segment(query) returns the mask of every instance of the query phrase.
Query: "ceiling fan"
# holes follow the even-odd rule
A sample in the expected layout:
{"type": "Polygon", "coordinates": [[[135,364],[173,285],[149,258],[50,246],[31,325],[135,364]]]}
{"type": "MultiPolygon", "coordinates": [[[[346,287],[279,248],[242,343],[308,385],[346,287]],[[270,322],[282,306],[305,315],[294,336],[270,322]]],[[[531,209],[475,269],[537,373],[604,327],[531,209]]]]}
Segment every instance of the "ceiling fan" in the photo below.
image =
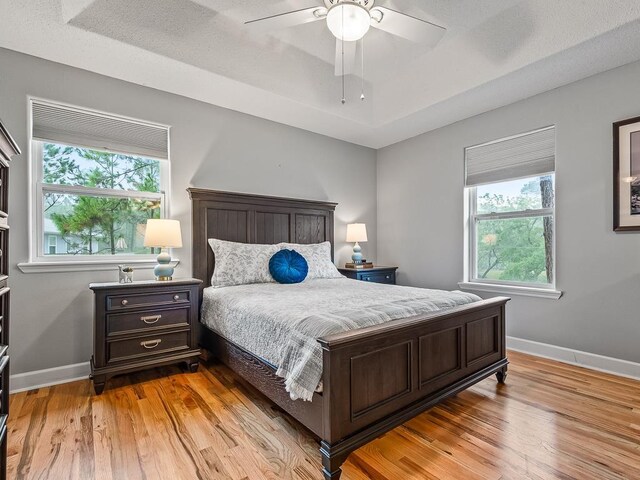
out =
{"type": "Polygon", "coordinates": [[[381,6],[374,6],[375,0],[323,0],[324,6],[312,7],[275,15],[245,22],[246,25],[259,25],[267,30],[275,30],[326,19],[327,27],[336,38],[336,51],[335,76],[350,74],[355,71],[356,42],[364,37],[370,26],[423,45],[430,48],[436,45],[446,32],[445,28],[409,15],[381,6]]]}

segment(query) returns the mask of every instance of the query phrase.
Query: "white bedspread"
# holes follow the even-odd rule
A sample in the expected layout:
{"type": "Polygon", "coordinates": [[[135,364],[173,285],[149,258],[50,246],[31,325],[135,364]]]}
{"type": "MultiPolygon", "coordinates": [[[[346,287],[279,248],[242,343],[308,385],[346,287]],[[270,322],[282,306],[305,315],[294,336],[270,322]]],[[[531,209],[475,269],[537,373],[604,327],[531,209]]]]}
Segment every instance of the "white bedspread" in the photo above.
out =
{"type": "Polygon", "coordinates": [[[285,379],[287,390],[293,399],[311,400],[315,388],[322,378],[322,351],[316,339],[326,335],[383,323],[397,319],[448,308],[481,300],[476,295],[455,291],[451,292],[371,283],[341,278],[337,279],[318,279],[290,285],[271,283],[243,285],[205,289],[202,309],[202,322],[217,333],[277,367],[277,374],[285,379]]]}

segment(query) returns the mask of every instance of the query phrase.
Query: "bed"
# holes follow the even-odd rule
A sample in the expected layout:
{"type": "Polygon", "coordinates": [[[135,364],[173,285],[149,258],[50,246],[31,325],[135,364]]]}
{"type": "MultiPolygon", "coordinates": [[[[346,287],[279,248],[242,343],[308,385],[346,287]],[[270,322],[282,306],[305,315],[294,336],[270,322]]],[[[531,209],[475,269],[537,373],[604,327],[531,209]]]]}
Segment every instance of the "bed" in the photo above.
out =
{"type": "MultiPolygon", "coordinates": [[[[495,373],[500,384],[505,381],[508,363],[505,346],[505,305],[509,298],[498,297],[399,318],[391,321],[328,335],[317,339],[321,360],[321,381],[306,401],[292,399],[281,376],[276,375],[278,366],[273,362],[233,341],[203,325],[200,330],[201,345],[306,427],[320,439],[324,479],[340,479],[342,464],[351,452],[443,400],[495,373]]],[[[306,244],[334,241],[333,229],[334,203],[272,197],[189,188],[192,204],[193,276],[203,281],[203,288],[210,287],[215,259],[207,241],[211,238],[246,243],[269,244],[283,242],[306,244]]],[[[239,295],[251,295],[253,290],[239,295]]]]}

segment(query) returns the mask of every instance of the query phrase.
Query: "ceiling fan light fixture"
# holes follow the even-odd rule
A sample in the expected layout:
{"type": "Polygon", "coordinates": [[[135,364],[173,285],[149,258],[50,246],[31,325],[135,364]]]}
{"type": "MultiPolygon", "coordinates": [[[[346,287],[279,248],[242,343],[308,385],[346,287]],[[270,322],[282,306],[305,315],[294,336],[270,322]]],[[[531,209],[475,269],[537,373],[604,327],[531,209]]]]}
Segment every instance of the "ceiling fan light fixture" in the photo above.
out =
{"type": "Polygon", "coordinates": [[[347,41],[355,41],[359,40],[366,34],[370,27],[371,17],[369,11],[359,4],[346,1],[335,5],[329,9],[326,19],[328,28],[337,39],[347,41]]]}

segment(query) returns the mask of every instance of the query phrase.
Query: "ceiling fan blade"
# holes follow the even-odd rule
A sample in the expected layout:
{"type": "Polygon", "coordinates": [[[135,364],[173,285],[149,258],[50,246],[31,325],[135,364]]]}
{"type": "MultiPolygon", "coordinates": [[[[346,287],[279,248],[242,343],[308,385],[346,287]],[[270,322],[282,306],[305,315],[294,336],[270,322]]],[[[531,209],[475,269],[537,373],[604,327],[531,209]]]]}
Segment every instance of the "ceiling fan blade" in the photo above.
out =
{"type": "Polygon", "coordinates": [[[268,17],[253,20],[245,22],[245,24],[259,29],[265,31],[276,30],[317,21],[326,17],[327,9],[323,7],[312,7],[285,13],[273,15],[268,17]]]}
{"type": "MultiPolygon", "coordinates": [[[[346,76],[355,72],[356,62],[356,41],[350,42],[344,41],[344,72],[346,76]]],[[[342,41],[336,38],[335,72],[336,76],[342,76],[342,63],[343,65],[342,56],[342,41]]]]}
{"type": "Polygon", "coordinates": [[[400,37],[422,44],[432,47],[437,44],[446,32],[445,28],[412,16],[401,13],[385,7],[374,7],[371,11],[372,19],[371,26],[400,37]]]}

